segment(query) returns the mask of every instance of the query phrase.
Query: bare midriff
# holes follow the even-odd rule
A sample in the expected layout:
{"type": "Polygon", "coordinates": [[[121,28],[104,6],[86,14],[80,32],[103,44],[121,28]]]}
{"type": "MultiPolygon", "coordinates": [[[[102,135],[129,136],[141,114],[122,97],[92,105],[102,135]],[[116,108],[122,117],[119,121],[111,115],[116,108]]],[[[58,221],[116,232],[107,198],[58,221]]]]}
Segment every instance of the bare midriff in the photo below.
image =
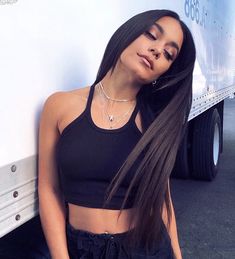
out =
{"type": "MultiPolygon", "coordinates": [[[[69,211],[69,222],[72,227],[76,229],[88,231],[96,234],[101,233],[108,233],[112,234],[125,232],[129,230],[129,226],[131,218],[135,210],[134,208],[127,209],[123,209],[121,214],[118,219],[118,217],[120,210],[101,209],[97,208],[91,208],[72,204],[68,203],[69,211]]],[[[132,222],[131,229],[134,225],[132,222]]]]}

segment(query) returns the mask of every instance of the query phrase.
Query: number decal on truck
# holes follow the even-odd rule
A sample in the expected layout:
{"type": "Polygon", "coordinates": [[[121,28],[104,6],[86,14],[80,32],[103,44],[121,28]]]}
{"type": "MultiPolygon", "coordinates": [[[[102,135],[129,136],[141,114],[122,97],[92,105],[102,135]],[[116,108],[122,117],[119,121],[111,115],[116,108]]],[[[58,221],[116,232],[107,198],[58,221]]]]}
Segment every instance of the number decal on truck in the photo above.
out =
{"type": "Polygon", "coordinates": [[[207,12],[205,6],[202,6],[201,8],[200,1],[198,0],[185,0],[184,5],[184,10],[186,17],[191,18],[192,21],[194,21],[201,26],[205,28],[206,26],[206,20],[207,12]]]}

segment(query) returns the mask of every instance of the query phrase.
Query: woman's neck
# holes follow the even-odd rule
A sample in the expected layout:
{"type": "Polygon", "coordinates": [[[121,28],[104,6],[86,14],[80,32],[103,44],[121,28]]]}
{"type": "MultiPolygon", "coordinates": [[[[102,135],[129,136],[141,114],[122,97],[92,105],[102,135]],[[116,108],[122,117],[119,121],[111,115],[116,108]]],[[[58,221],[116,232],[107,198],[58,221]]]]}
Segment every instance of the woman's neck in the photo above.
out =
{"type": "Polygon", "coordinates": [[[127,76],[120,73],[119,74],[115,73],[115,70],[111,75],[110,71],[109,71],[102,80],[102,83],[104,90],[109,97],[113,99],[126,99],[131,100],[135,99],[137,94],[140,89],[141,86],[135,82],[129,77],[129,79],[127,76]]]}

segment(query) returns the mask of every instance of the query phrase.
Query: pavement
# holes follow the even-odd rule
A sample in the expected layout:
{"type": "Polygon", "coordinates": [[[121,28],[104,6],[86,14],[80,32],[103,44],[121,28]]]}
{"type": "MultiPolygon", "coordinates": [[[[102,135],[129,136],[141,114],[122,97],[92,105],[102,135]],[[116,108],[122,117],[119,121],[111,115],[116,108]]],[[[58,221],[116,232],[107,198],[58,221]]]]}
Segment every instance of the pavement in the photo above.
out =
{"type": "Polygon", "coordinates": [[[224,141],[223,152],[220,157],[219,168],[216,178],[211,182],[206,182],[195,180],[189,180],[171,179],[171,194],[174,206],[177,224],[179,240],[183,259],[235,259],[235,99],[226,99],[224,110],[224,141]]]}

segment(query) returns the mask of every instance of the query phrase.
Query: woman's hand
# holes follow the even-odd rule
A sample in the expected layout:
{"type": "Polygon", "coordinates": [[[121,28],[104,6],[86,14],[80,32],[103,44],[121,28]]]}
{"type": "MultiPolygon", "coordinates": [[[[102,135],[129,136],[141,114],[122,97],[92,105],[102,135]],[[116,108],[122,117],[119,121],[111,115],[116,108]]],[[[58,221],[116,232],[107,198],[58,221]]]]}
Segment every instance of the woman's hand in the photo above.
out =
{"type": "MultiPolygon", "coordinates": [[[[169,192],[170,204],[172,212],[172,216],[171,221],[169,228],[168,233],[171,239],[171,243],[172,247],[175,257],[175,259],[182,259],[182,256],[179,244],[177,230],[176,220],[175,216],[174,209],[172,202],[170,191],[169,179],[168,182],[168,188],[169,192]]],[[[162,218],[165,225],[167,226],[167,212],[165,203],[164,202],[162,218]]]]}

